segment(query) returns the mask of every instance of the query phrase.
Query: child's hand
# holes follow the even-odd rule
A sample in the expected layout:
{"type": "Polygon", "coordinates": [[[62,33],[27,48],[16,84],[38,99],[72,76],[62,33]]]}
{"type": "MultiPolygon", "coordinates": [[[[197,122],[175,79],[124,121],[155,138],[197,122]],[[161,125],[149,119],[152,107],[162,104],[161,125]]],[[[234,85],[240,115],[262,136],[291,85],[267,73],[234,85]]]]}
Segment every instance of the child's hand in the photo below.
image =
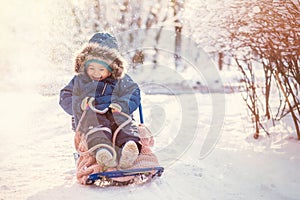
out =
{"type": "Polygon", "coordinates": [[[110,107],[113,113],[116,112],[121,112],[122,111],[122,107],[118,104],[116,103],[112,103],[109,105],[109,109],[110,107]]]}
{"type": "Polygon", "coordinates": [[[81,107],[81,108],[83,111],[87,109],[88,105],[88,100],[89,102],[90,97],[86,97],[82,100],[81,107]]]}

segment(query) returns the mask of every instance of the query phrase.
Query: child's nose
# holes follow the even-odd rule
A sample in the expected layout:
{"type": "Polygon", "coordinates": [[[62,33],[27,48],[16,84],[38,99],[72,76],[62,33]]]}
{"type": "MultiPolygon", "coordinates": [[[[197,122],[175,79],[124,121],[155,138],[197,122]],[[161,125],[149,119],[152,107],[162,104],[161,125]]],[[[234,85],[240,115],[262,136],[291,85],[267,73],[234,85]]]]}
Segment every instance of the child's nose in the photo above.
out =
{"type": "Polygon", "coordinates": [[[95,75],[101,75],[101,72],[99,71],[95,71],[95,75]]]}

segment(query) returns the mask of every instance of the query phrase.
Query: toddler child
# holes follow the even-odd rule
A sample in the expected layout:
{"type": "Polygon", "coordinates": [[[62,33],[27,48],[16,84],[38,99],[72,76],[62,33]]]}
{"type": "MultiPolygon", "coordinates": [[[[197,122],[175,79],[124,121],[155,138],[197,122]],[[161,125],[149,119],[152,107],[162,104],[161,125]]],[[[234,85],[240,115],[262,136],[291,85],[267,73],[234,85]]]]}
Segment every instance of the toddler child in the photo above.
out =
{"type": "MultiPolygon", "coordinates": [[[[125,73],[126,63],[118,50],[118,44],[116,38],[107,33],[96,33],[82,49],[77,55],[75,61],[75,72],[77,73],[67,85],[60,92],[60,105],[67,113],[73,116],[76,131],[86,134],[88,149],[91,149],[97,145],[104,144],[99,148],[92,152],[99,164],[108,167],[117,167],[117,161],[113,155],[111,148],[105,148],[112,145],[112,140],[114,132],[127,120],[120,112],[130,115],[137,109],[140,103],[140,90],[137,84],[125,73]],[[94,107],[98,110],[103,111],[103,114],[93,112],[86,104],[92,98],[94,107]],[[84,112],[85,117],[82,116],[84,112]]],[[[141,148],[137,125],[132,121],[128,124],[119,130],[116,138],[115,145],[119,159],[119,167],[123,169],[131,167],[138,156],[141,148]]]]}

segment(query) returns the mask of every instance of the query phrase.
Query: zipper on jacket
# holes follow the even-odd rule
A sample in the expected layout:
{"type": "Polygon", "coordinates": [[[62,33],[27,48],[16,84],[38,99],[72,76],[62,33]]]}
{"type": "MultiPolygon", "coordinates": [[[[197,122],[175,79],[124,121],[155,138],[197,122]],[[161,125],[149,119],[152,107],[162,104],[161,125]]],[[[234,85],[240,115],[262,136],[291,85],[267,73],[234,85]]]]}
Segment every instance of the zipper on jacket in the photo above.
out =
{"type": "Polygon", "coordinates": [[[105,83],[104,87],[101,94],[103,96],[107,86],[107,83],[105,83]]]}

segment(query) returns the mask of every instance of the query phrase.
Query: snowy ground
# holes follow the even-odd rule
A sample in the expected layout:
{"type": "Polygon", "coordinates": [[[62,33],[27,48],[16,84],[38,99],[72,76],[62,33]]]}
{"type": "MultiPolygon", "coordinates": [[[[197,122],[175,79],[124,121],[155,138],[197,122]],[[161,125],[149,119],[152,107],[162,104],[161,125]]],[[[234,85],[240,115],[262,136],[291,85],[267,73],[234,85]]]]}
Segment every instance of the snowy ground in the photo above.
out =
{"type": "MultiPolygon", "coordinates": [[[[209,94],[196,94],[199,105],[197,129],[192,141],[182,141],[190,145],[179,155],[172,145],[165,145],[173,142],[171,132],[176,133],[176,127],[172,123],[177,122],[174,115],[169,115],[170,109],[166,106],[172,106],[172,96],[151,96],[152,103],[158,100],[157,107],[149,107],[146,100],[145,110],[146,116],[149,109],[162,109],[165,113],[164,124],[165,129],[153,128],[156,135],[156,145],[154,149],[165,168],[165,172],[162,177],[144,185],[104,189],[84,186],[77,183],[74,176],[73,145],[73,135],[70,129],[70,118],[58,107],[58,96],[42,96],[33,92],[15,94],[7,93],[1,93],[1,119],[0,154],[1,158],[0,165],[1,174],[0,179],[0,199],[7,200],[27,199],[31,200],[44,199],[73,199],[107,199],[111,198],[122,199],[224,199],[232,200],[239,199],[298,199],[300,195],[300,177],[299,173],[300,159],[299,153],[300,145],[292,128],[280,124],[269,132],[273,133],[270,138],[263,135],[259,140],[253,140],[252,135],[253,130],[247,116],[239,94],[226,94],[225,99],[226,113],[219,140],[209,155],[201,158],[200,151],[206,134],[211,126],[211,98],[209,94]],[[23,103],[19,104],[22,97],[23,103]]],[[[191,116],[191,125],[196,120],[192,106],[186,116],[191,116]]],[[[193,94],[183,95],[187,97],[193,94]]],[[[177,116],[177,120],[181,119],[177,116]]]]}
{"type": "MultiPolygon", "coordinates": [[[[59,22],[66,20],[60,12],[47,12],[57,10],[54,1],[23,1],[13,0],[8,3],[1,2],[0,10],[1,32],[4,37],[0,38],[1,44],[0,52],[3,58],[0,62],[1,79],[0,84],[0,186],[0,200],[27,200],[106,199],[112,198],[121,199],[220,199],[224,200],[257,199],[288,200],[299,199],[300,177],[299,173],[300,159],[300,145],[292,125],[281,123],[274,128],[270,127],[271,138],[262,134],[258,141],[253,139],[253,129],[239,93],[225,95],[225,101],[219,100],[222,96],[206,94],[188,94],[172,96],[164,95],[146,95],[144,99],[145,119],[155,136],[156,142],[154,149],[165,171],[162,177],[144,185],[104,189],[84,186],[77,183],[75,177],[75,164],[72,155],[74,151],[70,119],[59,106],[57,93],[60,87],[71,78],[71,61],[65,60],[66,66],[48,62],[53,52],[49,44],[63,44],[65,36],[57,35],[61,32],[52,32],[53,28],[62,27],[59,22]],[[56,13],[58,21],[51,21],[49,16],[56,13]],[[222,105],[226,112],[223,117],[222,105]],[[218,119],[225,123],[215,123],[218,119]]],[[[191,27],[197,27],[199,18],[193,17],[195,13],[205,15],[195,1],[190,1],[187,12],[195,21],[191,20],[191,27]]],[[[239,78],[237,74],[233,82],[233,71],[228,71],[227,76],[223,71],[221,75],[223,83],[236,83],[239,78]],[[230,78],[226,81],[228,74],[230,78]]],[[[170,66],[172,56],[162,54],[163,66],[170,66]]],[[[170,71],[161,71],[164,80],[172,80],[170,71]]],[[[143,79],[158,77],[144,72],[144,77],[136,76],[143,79]]],[[[202,72],[211,75],[204,78],[215,82],[216,75],[202,72]]],[[[199,80],[197,76],[191,77],[194,82],[199,80]]],[[[168,69],[160,67],[159,71],[168,69]]],[[[211,70],[211,65],[206,66],[211,70]]],[[[203,60],[198,61],[203,64],[203,60]]]]}

